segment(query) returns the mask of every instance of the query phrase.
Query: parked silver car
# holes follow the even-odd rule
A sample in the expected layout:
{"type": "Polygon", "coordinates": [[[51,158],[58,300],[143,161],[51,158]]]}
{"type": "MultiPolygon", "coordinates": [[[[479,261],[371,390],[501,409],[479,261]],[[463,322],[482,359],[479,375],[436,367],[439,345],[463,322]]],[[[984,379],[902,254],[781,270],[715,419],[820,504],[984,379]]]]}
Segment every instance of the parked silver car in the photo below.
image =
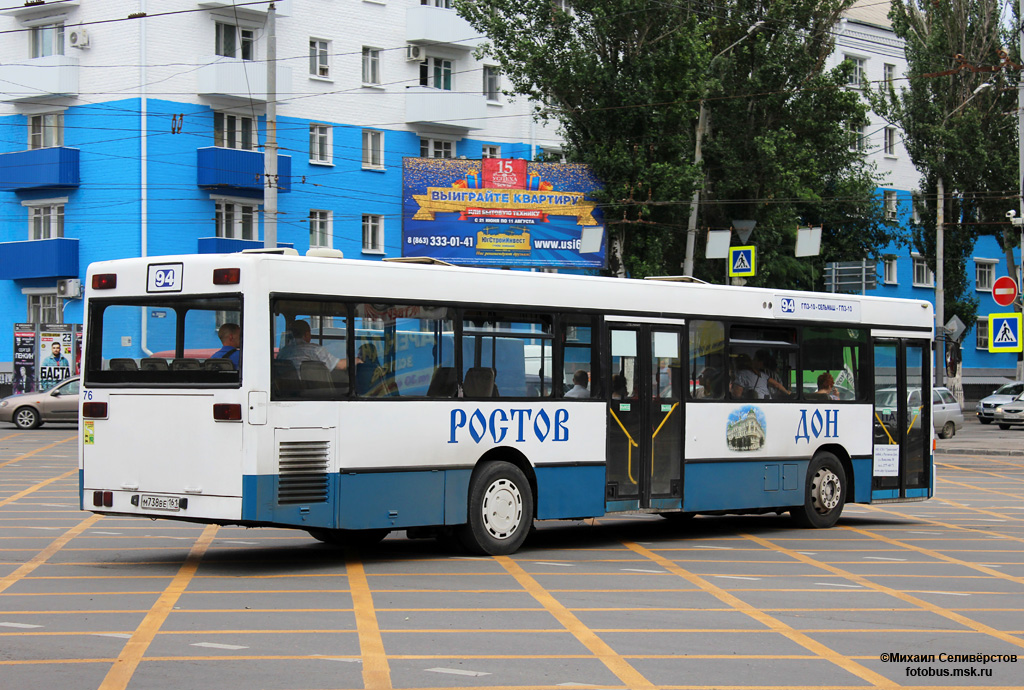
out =
{"type": "MultiPolygon", "coordinates": [[[[964,419],[961,406],[951,392],[946,387],[935,387],[932,391],[932,420],[935,431],[939,438],[944,439],[950,438],[963,427],[964,419]]],[[[876,413],[882,421],[892,418],[895,414],[897,389],[893,388],[884,388],[876,391],[875,399],[876,413]]],[[[911,389],[908,394],[908,406],[912,417],[922,404],[920,389],[911,389]]]]}
{"type": "Polygon", "coordinates": [[[33,429],[46,422],[78,422],[80,378],[76,376],[65,380],[45,391],[10,396],[0,400],[0,421],[14,423],[19,429],[33,429]]]}
{"type": "Polygon", "coordinates": [[[976,406],[976,411],[979,422],[983,424],[990,424],[994,418],[995,410],[999,405],[1010,402],[1022,393],[1024,393],[1024,381],[1015,381],[1001,386],[990,395],[979,401],[976,406]]]}
{"type": "Polygon", "coordinates": [[[1014,425],[1024,425],[1024,392],[1011,401],[1000,405],[995,409],[994,418],[1000,429],[1006,430],[1011,428],[1014,425]]]}

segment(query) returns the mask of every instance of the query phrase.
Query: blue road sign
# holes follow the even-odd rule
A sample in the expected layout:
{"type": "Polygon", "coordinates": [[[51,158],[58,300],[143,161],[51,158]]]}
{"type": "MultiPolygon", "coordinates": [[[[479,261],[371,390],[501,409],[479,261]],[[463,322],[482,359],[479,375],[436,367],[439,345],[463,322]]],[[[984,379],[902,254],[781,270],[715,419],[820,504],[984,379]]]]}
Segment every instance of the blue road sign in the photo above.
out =
{"type": "Polygon", "coordinates": [[[740,246],[730,248],[729,253],[729,271],[728,275],[731,277],[749,277],[755,275],[755,246],[740,246]]]}
{"type": "Polygon", "coordinates": [[[1002,314],[990,314],[988,319],[989,335],[989,351],[994,353],[1005,352],[1022,352],[1022,313],[1004,313],[1002,314]]]}

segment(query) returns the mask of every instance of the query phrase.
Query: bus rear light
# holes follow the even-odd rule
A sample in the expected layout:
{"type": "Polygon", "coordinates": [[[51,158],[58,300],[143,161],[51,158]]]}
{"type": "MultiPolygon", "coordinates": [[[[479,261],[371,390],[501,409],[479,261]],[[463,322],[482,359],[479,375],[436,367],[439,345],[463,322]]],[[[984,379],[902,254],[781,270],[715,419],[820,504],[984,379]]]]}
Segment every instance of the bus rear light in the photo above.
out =
{"type": "Polygon", "coordinates": [[[116,288],[117,280],[117,274],[95,274],[92,278],[92,289],[100,290],[107,289],[112,289],[116,288]]]}
{"type": "Polygon", "coordinates": [[[214,404],[213,409],[213,416],[216,421],[241,421],[242,417],[242,408],[240,404],[214,404]]]}
{"type": "Polygon", "coordinates": [[[220,268],[218,269],[214,269],[213,276],[213,284],[218,285],[223,285],[238,284],[240,281],[240,268],[220,268]]]}
{"type": "Polygon", "coordinates": [[[93,501],[94,507],[105,507],[109,508],[113,506],[113,491],[93,491],[93,501]]]}
{"type": "Polygon", "coordinates": [[[85,402],[82,406],[82,414],[83,418],[101,419],[107,418],[107,403],[103,402],[85,402]]]}

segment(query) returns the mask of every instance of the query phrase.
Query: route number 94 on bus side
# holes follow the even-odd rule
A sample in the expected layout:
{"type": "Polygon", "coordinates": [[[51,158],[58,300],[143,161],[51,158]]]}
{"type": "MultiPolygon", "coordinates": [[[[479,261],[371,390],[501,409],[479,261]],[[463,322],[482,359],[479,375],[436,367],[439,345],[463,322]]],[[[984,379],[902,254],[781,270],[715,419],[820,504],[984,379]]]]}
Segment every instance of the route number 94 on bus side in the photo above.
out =
{"type": "Polygon", "coordinates": [[[326,542],[371,542],[397,530],[458,540],[474,553],[510,554],[520,547],[534,520],[584,518],[616,513],[651,513],[678,520],[701,514],[787,512],[800,525],[825,528],[837,522],[845,504],[925,500],[934,492],[931,407],[906,408],[909,390],[931,400],[932,312],[927,302],[732,287],[318,258],[248,253],[131,259],[92,264],[88,276],[80,442],[82,507],[93,512],[221,524],[294,527],[326,542]],[[895,391],[892,414],[877,414],[876,390],[895,391]]]}

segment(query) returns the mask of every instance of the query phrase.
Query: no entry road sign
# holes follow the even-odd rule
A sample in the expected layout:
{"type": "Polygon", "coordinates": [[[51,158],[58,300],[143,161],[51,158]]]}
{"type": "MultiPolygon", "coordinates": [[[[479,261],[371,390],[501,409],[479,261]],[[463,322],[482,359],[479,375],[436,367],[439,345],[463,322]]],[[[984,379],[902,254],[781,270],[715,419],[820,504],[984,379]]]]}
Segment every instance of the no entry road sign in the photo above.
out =
{"type": "Polygon", "coordinates": [[[996,280],[993,286],[992,295],[996,303],[1000,306],[1008,306],[1012,304],[1016,298],[1018,293],[1018,289],[1015,281],[1010,276],[1002,276],[996,280]]]}

